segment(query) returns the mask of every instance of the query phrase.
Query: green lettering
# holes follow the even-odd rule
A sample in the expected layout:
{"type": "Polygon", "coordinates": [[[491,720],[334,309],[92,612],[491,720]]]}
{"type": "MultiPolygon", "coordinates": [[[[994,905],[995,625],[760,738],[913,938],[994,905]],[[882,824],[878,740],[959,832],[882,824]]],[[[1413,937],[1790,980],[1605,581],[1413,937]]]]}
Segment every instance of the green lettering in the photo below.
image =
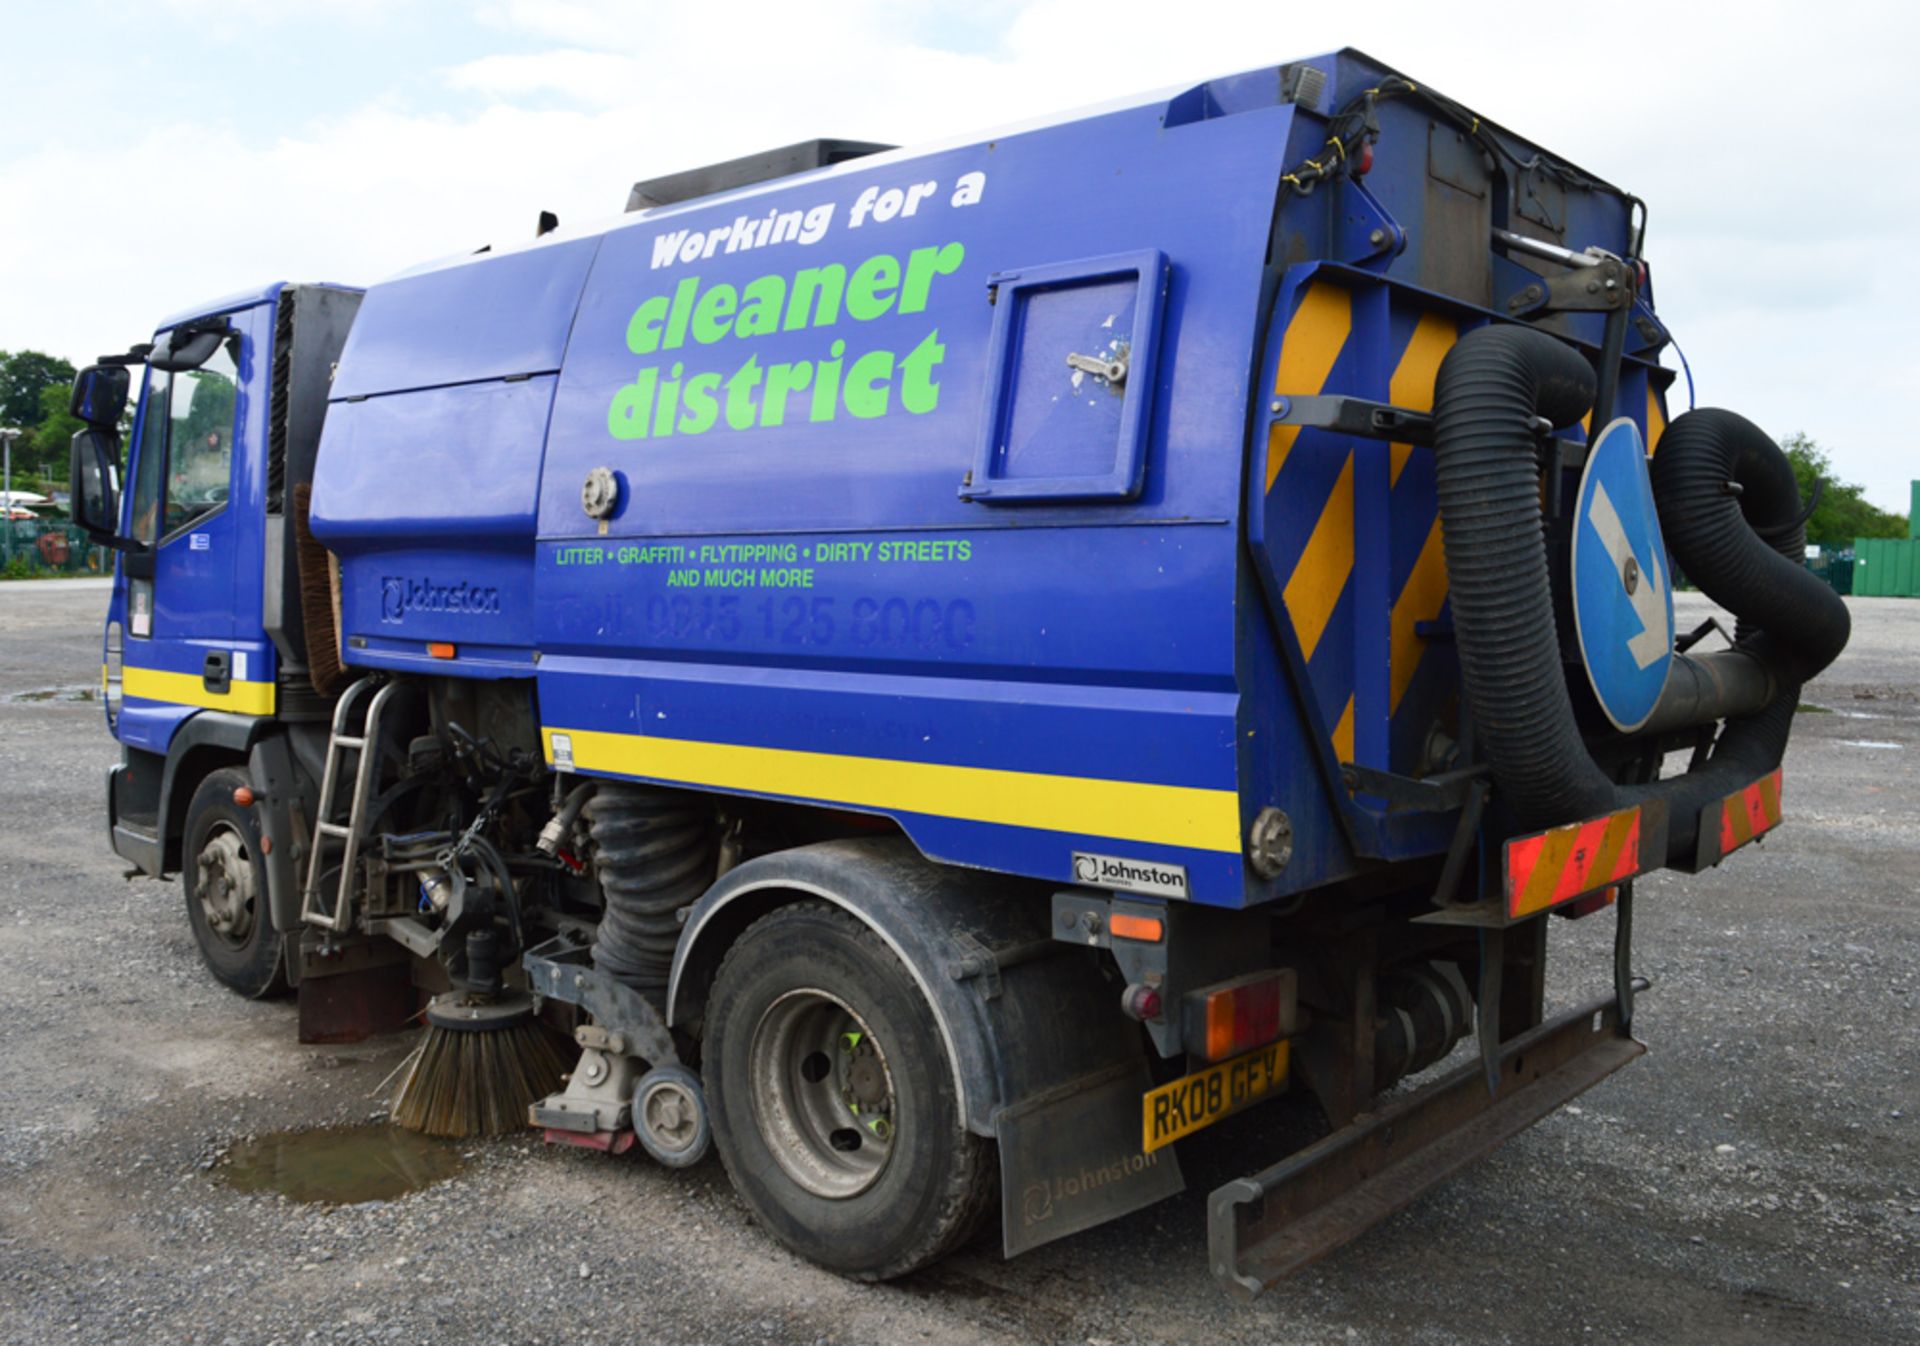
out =
{"type": "Polygon", "coordinates": [[[938,330],[934,329],[900,363],[900,399],[902,407],[910,413],[923,414],[935,410],[939,398],[939,383],[932,377],[944,358],[944,346],[938,341],[938,330]]]}
{"type": "Polygon", "coordinates": [[[701,344],[712,344],[725,336],[737,303],[737,293],[732,285],[721,283],[707,290],[700,298],[694,309],[691,322],[692,334],[695,341],[701,344]]]}
{"type": "Polygon", "coordinates": [[[914,250],[909,256],[907,268],[899,299],[898,311],[902,316],[925,310],[932,281],[936,275],[951,275],[957,272],[965,257],[964,245],[956,241],[937,248],[928,247],[914,250]]]}
{"type": "Polygon", "coordinates": [[[682,281],[676,289],[668,319],[662,348],[669,350],[676,349],[684,345],[691,309],[700,285],[699,277],[689,276],[682,281]]]}
{"type": "Polygon", "coordinates": [[[668,301],[665,296],[654,296],[641,304],[636,310],[629,324],[626,343],[634,354],[643,356],[654,353],[659,348],[660,334],[660,324],[665,320],[668,310],[668,301]]]}
{"type": "Polygon", "coordinates": [[[845,353],[845,340],[835,340],[830,347],[830,359],[816,362],[810,413],[810,420],[814,422],[832,421],[837,413],[841,374],[841,360],[845,353]]]}
{"type": "Polygon", "coordinates": [[[624,386],[616,393],[609,408],[608,430],[616,438],[624,441],[647,437],[658,374],[657,368],[649,367],[641,372],[635,382],[624,386]]]}
{"type": "Polygon", "coordinates": [[[788,331],[803,329],[808,326],[825,326],[837,322],[846,278],[845,268],[837,263],[822,267],[805,269],[794,275],[792,292],[783,326],[788,331]]]}
{"type": "Polygon", "coordinates": [[[737,431],[749,428],[754,424],[755,412],[753,394],[762,377],[756,357],[751,357],[727,382],[726,417],[729,426],[737,431]]]}
{"type": "Polygon", "coordinates": [[[661,386],[654,413],[652,433],[656,437],[665,437],[672,433],[674,420],[678,411],[679,380],[685,367],[679,362],[675,362],[670,369],[668,378],[661,386]]]}
{"type": "Polygon", "coordinates": [[[785,279],[778,275],[766,275],[749,282],[742,290],[742,303],[733,329],[735,337],[742,338],[770,334],[778,330],[781,311],[785,302],[787,289],[785,279]]]}
{"type": "Polygon", "coordinates": [[[766,391],[763,400],[760,423],[764,428],[783,424],[787,397],[791,393],[807,389],[812,378],[812,364],[806,361],[769,365],[766,372],[766,391]]]}
{"type": "Polygon", "coordinates": [[[894,357],[891,351],[880,350],[867,353],[858,359],[847,372],[845,406],[854,417],[875,418],[887,413],[891,390],[887,383],[893,372],[894,357]]]}
{"type": "Polygon", "coordinates": [[[899,262],[890,254],[878,254],[868,259],[857,268],[850,280],[846,296],[846,311],[854,320],[871,320],[883,316],[892,305],[894,293],[900,282],[899,262]]]}
{"type": "Polygon", "coordinates": [[[706,373],[697,376],[687,382],[682,394],[684,410],[677,427],[681,433],[694,434],[705,432],[715,424],[719,413],[719,407],[715,392],[723,381],[719,373],[706,373]]]}

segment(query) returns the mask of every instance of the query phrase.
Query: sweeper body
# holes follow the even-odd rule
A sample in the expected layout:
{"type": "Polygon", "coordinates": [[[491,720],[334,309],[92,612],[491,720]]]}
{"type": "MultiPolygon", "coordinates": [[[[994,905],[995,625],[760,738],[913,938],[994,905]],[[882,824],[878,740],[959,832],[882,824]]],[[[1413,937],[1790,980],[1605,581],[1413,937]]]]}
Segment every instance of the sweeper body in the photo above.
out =
{"type": "Polygon", "coordinates": [[[1846,641],[1845,610],[1798,566],[1802,504],[1778,449],[1729,412],[1672,420],[1636,199],[1355,52],[1339,52],[921,153],[822,141],[639,184],[623,217],[425,266],[370,289],[278,284],[191,310],[76,383],[75,516],[120,551],[106,638],[108,721],[125,750],[107,785],[114,848],[148,874],[181,874],[188,916],[214,975],[249,996],[295,988],[308,1041],[430,1024],[394,1105],[403,1123],[454,1135],[532,1123],[550,1138],[690,1165],[712,1150],[772,1236],[848,1275],[890,1277],[943,1255],[996,1211],[1009,1254],[1139,1210],[1183,1188],[1179,1140],[1238,1110],[1291,1095],[1323,1111],[1332,1135],[1301,1156],[1254,1154],[1209,1205],[1211,1263],[1229,1289],[1257,1292],[1636,1056],[1629,918],[1637,874],[1709,868],[1780,820],[1780,766],[1797,691],[1846,641]],[[1549,915],[1617,921],[1612,992],[1559,1019],[1543,1011],[1549,915]],[[1677,650],[1670,604],[1674,564],[1743,621],[1735,648],[1677,650]],[[138,372],[138,407],[120,491],[114,423],[138,372]],[[1467,1066],[1376,1102],[1473,1037],[1467,1066]]]}

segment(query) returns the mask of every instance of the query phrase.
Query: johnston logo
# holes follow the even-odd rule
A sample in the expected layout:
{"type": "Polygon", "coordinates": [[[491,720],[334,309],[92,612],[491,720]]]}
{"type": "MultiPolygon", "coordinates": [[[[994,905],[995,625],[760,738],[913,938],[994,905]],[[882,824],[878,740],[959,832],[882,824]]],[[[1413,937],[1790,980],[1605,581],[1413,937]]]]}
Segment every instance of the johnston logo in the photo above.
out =
{"type": "Polygon", "coordinates": [[[1128,1179],[1156,1166],[1159,1160],[1159,1154],[1137,1153],[1116,1156],[1112,1162],[1089,1167],[1083,1164],[1076,1173],[1055,1176],[1031,1183],[1023,1190],[1021,1206],[1023,1224],[1030,1226],[1047,1221],[1055,1215],[1056,1208],[1108,1186],[1128,1179]]]}
{"type": "Polygon", "coordinates": [[[401,623],[409,612],[447,612],[480,615],[494,615],[500,612],[499,590],[495,587],[473,585],[466,582],[443,584],[428,578],[410,578],[389,576],[382,579],[381,619],[390,623],[401,623]]]}
{"type": "Polygon", "coordinates": [[[1079,852],[1072,854],[1075,881],[1093,886],[1148,895],[1185,899],[1191,895],[1184,866],[1079,852]]]}

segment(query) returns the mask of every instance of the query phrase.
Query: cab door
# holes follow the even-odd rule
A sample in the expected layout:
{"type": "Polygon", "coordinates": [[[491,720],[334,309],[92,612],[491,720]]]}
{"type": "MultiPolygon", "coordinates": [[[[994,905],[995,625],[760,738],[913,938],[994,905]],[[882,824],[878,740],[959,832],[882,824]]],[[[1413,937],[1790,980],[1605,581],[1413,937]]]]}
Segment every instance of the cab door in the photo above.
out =
{"type": "Polygon", "coordinates": [[[125,612],[124,699],[118,737],[129,745],[164,754],[179,724],[199,710],[271,715],[274,708],[274,657],[262,627],[259,593],[261,558],[258,459],[266,420],[259,308],[225,316],[228,332],[202,365],[183,370],[148,369],[135,441],[124,531],[145,550],[127,554],[122,563],[125,612]]]}

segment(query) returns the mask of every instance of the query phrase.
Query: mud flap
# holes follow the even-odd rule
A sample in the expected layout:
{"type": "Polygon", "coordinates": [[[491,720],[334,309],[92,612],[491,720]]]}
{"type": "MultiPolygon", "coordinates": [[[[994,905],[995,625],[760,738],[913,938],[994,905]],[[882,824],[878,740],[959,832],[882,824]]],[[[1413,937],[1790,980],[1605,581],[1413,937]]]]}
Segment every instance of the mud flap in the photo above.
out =
{"type": "Polygon", "coordinates": [[[1082,1076],[994,1113],[1002,1173],[1004,1254],[1010,1257],[1111,1220],[1184,1191],[1185,1183],[1171,1146],[1147,1155],[1141,1149],[1140,1099],[1152,1083],[1144,1060],[1137,1057],[1082,1076]]]}
{"type": "Polygon", "coordinates": [[[1620,1024],[1620,1000],[1609,996],[1526,1032],[1499,1046],[1497,1086],[1490,1095],[1486,1070],[1479,1060],[1412,1094],[1397,1098],[1304,1150],[1259,1173],[1216,1188],[1209,1198],[1209,1259],[1215,1276],[1237,1297],[1252,1298],[1411,1203],[1417,1196],[1542,1118],[1646,1051],[1620,1024]]]}

